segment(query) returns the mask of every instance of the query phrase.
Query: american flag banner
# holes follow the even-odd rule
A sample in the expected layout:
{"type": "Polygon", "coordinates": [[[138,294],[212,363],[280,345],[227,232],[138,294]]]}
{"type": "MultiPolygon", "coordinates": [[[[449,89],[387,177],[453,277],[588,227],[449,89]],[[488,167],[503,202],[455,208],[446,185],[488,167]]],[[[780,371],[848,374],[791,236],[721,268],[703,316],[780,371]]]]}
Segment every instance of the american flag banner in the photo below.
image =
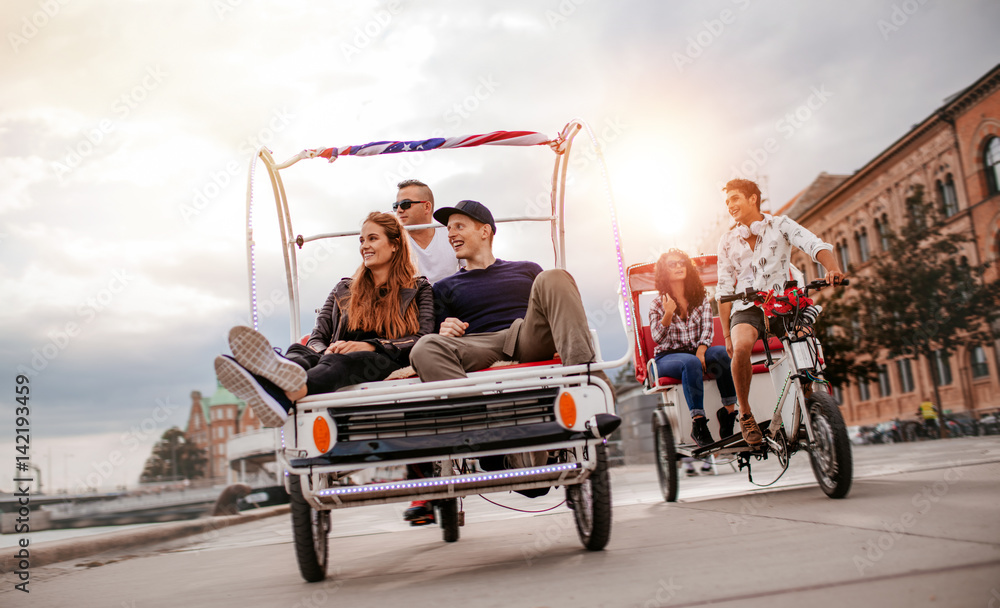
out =
{"type": "Polygon", "coordinates": [[[485,134],[440,138],[442,137],[412,141],[383,141],[340,147],[320,148],[303,151],[298,157],[305,158],[325,157],[331,162],[342,156],[369,156],[440,149],[473,147],[484,145],[528,146],[541,145],[551,145],[554,141],[545,134],[529,131],[495,131],[485,134]]]}

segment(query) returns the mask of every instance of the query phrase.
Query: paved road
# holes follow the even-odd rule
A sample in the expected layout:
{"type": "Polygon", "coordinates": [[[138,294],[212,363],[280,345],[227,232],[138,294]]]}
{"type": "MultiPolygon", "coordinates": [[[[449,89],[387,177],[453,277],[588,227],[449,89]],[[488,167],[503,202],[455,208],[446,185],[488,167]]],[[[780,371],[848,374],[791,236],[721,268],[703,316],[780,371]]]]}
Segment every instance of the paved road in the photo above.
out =
{"type": "MultiPolygon", "coordinates": [[[[403,506],[391,505],[335,511],[331,544],[331,577],[323,583],[305,584],[298,575],[287,518],[273,518],[136,552],[113,554],[33,569],[29,596],[13,590],[9,579],[0,590],[0,606],[148,607],[344,606],[603,607],[699,606],[947,606],[1000,608],[1000,437],[855,447],[855,484],[847,500],[828,500],[814,484],[806,455],[796,455],[788,472],[770,490],[756,489],[741,475],[721,465],[718,475],[681,479],[681,503],[667,504],[660,499],[652,466],[613,469],[614,519],[611,543],[604,552],[587,552],[580,547],[570,512],[563,506],[547,514],[531,515],[498,508],[477,497],[465,500],[467,523],[457,544],[442,543],[437,527],[409,528],[399,521],[403,506]]],[[[529,500],[515,495],[489,495],[493,499],[518,508],[541,509],[559,504],[562,495],[529,500]]],[[[772,480],[778,472],[773,460],[753,470],[758,484],[772,480]]]]}

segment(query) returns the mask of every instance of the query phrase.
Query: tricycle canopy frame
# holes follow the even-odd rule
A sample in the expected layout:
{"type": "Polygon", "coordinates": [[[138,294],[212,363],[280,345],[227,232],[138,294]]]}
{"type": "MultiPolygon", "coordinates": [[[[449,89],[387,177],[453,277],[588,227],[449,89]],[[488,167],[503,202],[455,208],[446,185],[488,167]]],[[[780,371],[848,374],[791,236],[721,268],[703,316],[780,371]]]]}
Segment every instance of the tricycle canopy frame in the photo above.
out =
{"type": "MultiPolygon", "coordinates": [[[[276,163],[270,151],[262,145],[251,159],[248,177],[246,205],[246,242],[250,317],[254,329],[259,329],[253,229],[253,187],[258,159],[262,163],[270,180],[276,203],[290,306],[290,339],[293,343],[301,337],[297,252],[305,243],[325,238],[334,238],[359,234],[359,230],[316,234],[311,236],[294,235],[286,194],[280,172],[305,159],[326,158],[331,163],[343,156],[369,156],[410,152],[425,152],[438,149],[473,147],[485,145],[529,146],[548,145],[555,153],[550,196],[550,214],[546,216],[522,216],[498,218],[497,222],[541,221],[550,223],[556,268],[566,269],[566,259],[564,214],[568,160],[574,139],[580,131],[586,130],[597,153],[608,200],[615,245],[619,278],[618,293],[621,298],[623,319],[627,334],[633,329],[633,316],[625,279],[623,256],[616,208],[608,180],[606,165],[597,138],[588,124],[575,118],[553,139],[541,133],[525,131],[500,131],[478,135],[410,141],[382,141],[359,145],[304,150],[282,163],[276,163]]],[[[406,226],[410,230],[439,226],[431,224],[419,226],[406,226]]],[[[631,346],[622,361],[631,354],[631,346]]]]}

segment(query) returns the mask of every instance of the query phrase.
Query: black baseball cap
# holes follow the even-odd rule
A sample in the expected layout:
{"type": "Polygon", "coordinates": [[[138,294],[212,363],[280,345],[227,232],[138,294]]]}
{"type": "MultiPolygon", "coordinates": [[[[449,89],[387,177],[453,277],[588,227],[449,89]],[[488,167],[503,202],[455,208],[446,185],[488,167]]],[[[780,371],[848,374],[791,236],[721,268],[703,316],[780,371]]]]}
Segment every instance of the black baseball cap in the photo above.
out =
{"type": "Polygon", "coordinates": [[[481,223],[489,225],[495,235],[496,231],[496,225],[492,214],[488,208],[479,202],[472,200],[462,200],[453,207],[445,207],[437,209],[433,214],[433,218],[441,224],[447,225],[450,216],[456,213],[464,214],[481,223]]]}

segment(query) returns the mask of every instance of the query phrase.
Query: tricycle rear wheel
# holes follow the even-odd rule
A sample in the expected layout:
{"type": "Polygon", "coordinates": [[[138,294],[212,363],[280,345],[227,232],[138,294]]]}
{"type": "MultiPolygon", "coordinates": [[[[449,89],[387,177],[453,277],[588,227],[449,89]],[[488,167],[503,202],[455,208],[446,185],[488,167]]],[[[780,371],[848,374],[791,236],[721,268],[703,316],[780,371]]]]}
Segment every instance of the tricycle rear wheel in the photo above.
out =
{"type": "Polygon", "coordinates": [[[308,582],[317,582],[325,579],[328,554],[328,537],[330,526],[330,511],[316,511],[304,498],[301,486],[301,478],[297,475],[290,475],[290,506],[296,555],[301,575],[308,582]]]}
{"type": "Polygon", "coordinates": [[[602,550],[609,540],[611,525],[611,495],[606,450],[602,442],[593,446],[597,465],[586,481],[580,484],[575,484],[567,487],[567,499],[571,504],[579,536],[586,549],[594,551],[602,550]]]}
{"type": "Polygon", "coordinates": [[[442,532],[444,542],[455,542],[459,540],[460,534],[458,502],[457,498],[438,500],[438,515],[442,532]]]}
{"type": "Polygon", "coordinates": [[[678,494],[678,480],[677,457],[675,449],[675,442],[669,421],[660,422],[660,416],[654,413],[652,420],[652,428],[655,447],[657,473],[663,498],[668,502],[676,502],[678,494]]]}

